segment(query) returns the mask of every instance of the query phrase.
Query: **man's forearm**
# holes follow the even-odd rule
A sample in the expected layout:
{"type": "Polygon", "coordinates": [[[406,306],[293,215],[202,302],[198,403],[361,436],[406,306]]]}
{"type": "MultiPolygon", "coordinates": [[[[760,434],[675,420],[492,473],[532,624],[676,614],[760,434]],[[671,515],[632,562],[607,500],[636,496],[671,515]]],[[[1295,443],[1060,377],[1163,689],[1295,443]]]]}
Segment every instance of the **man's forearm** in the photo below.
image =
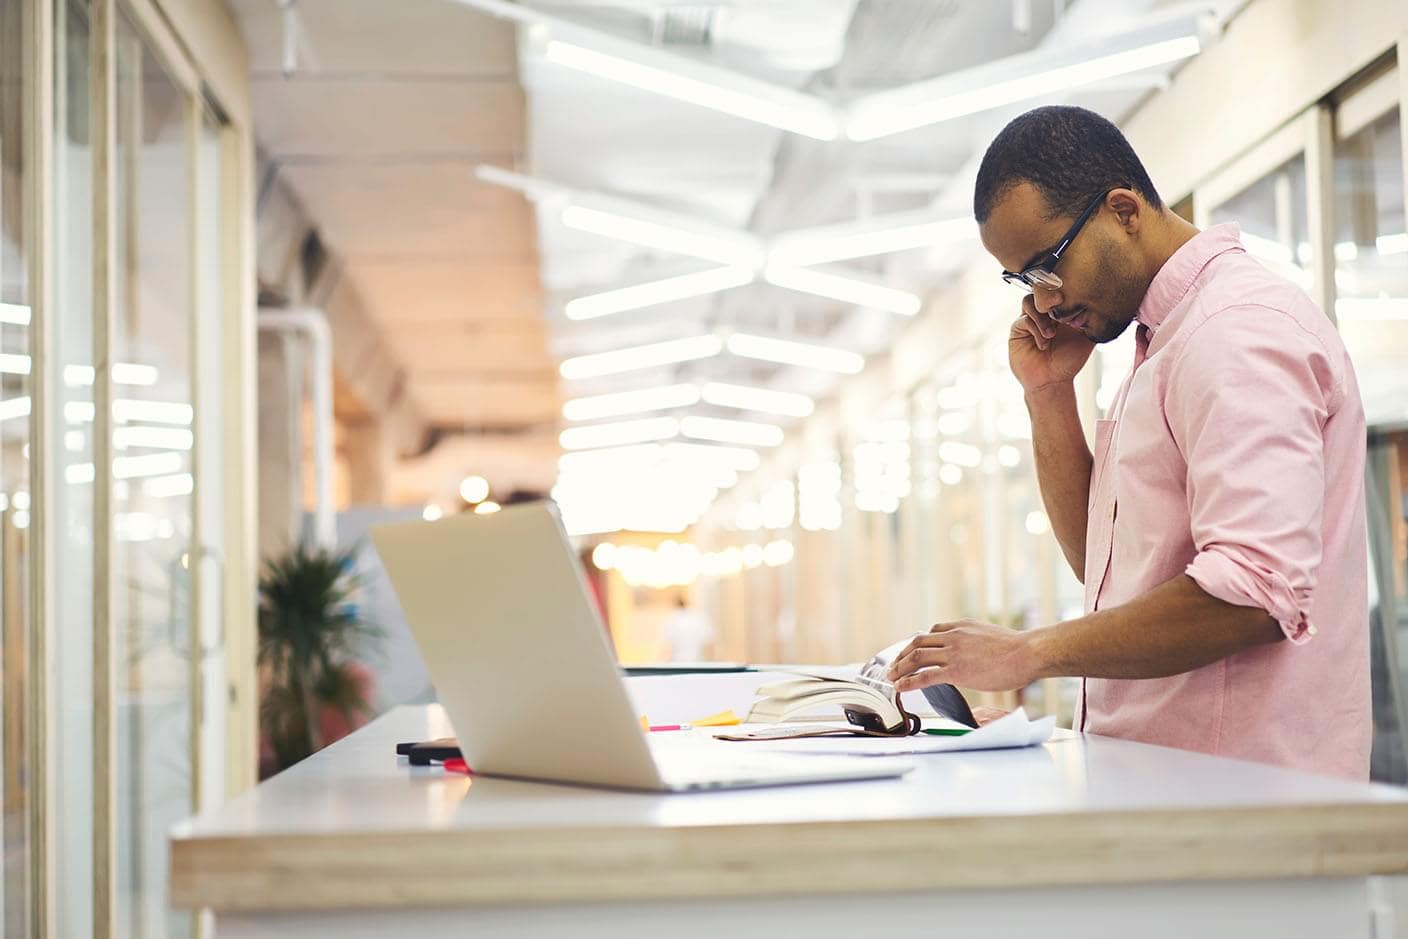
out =
{"type": "Polygon", "coordinates": [[[1042,500],[1056,538],[1076,577],[1083,582],[1092,458],[1080,424],[1073,384],[1063,383],[1029,392],[1026,397],[1033,431],[1033,450],[1042,500]]]}
{"type": "Polygon", "coordinates": [[[1166,677],[1199,668],[1253,646],[1274,642],[1284,637],[1278,623],[1262,609],[1232,605],[1207,593],[1186,575],[1181,574],[1128,603],[1027,633],[1034,677],[1080,676],[1113,679],[1141,679],[1166,677]]]}

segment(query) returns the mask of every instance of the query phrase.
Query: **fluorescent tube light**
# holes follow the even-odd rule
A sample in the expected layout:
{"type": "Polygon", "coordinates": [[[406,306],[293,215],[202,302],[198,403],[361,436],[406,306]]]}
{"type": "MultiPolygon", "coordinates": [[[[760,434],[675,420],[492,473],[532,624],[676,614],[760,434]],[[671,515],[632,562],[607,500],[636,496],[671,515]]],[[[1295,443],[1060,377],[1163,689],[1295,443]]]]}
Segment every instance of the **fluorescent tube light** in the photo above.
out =
{"type": "Polygon", "coordinates": [[[535,202],[556,197],[567,197],[570,191],[564,186],[489,164],[479,164],[474,171],[476,178],[483,182],[519,191],[529,200],[535,202]]]}
{"type": "Polygon", "coordinates": [[[751,283],[756,275],[750,267],[727,266],[695,273],[653,281],[574,299],[566,304],[564,312],[569,320],[584,320],[629,311],[662,303],[706,295],[751,283]]]}
{"type": "Polygon", "coordinates": [[[7,303],[0,303],[0,323],[26,326],[31,323],[32,316],[30,307],[23,305],[7,303]]]}
{"type": "Polygon", "coordinates": [[[751,239],[744,237],[733,237],[720,233],[685,230],[675,225],[577,204],[565,206],[561,214],[562,225],[575,230],[600,235],[662,251],[704,259],[731,266],[756,266],[761,253],[751,239]]]}
{"type": "Polygon", "coordinates": [[[727,348],[731,353],[744,357],[847,374],[858,374],[864,367],[864,357],[851,351],[793,341],[739,333],[734,333],[727,339],[727,348]]]}
{"type": "Polygon", "coordinates": [[[193,435],[191,431],[183,428],[175,427],[124,426],[116,428],[113,432],[113,445],[115,449],[144,448],[175,450],[190,450],[193,445],[193,435]]]}
{"type": "Polygon", "coordinates": [[[118,422],[144,422],[164,424],[191,425],[193,418],[193,409],[191,405],[177,402],[167,402],[130,399],[118,399],[113,402],[113,417],[118,422]]]}
{"type": "Polygon", "coordinates": [[[81,464],[72,464],[65,467],[65,479],[66,483],[75,485],[93,482],[95,477],[94,463],[83,463],[81,464]]]}
{"type": "Polygon", "coordinates": [[[184,468],[185,458],[181,453],[168,451],[160,453],[131,457],[118,457],[113,460],[113,474],[118,479],[127,479],[143,477],[169,475],[178,473],[184,468]]]}
{"type": "Polygon", "coordinates": [[[774,285],[862,306],[888,311],[899,315],[912,316],[919,312],[923,302],[918,296],[909,292],[870,283],[849,277],[803,268],[769,265],[764,274],[766,280],[774,285]]]}
{"type": "Polygon", "coordinates": [[[814,411],[814,401],[809,397],[800,393],[778,391],[716,382],[710,382],[703,386],[702,397],[705,402],[712,405],[794,417],[806,417],[814,411]]]}
{"type": "Polygon", "coordinates": [[[143,481],[142,490],[145,495],[156,498],[160,498],[187,495],[193,492],[194,486],[193,474],[183,473],[174,475],[153,477],[143,481]]]}
{"type": "Polygon", "coordinates": [[[28,396],[21,396],[0,401],[0,421],[3,421],[30,415],[32,408],[32,399],[28,396]]]}
{"type": "Polygon", "coordinates": [[[723,350],[723,341],[712,333],[699,336],[574,357],[564,360],[559,367],[560,374],[567,379],[588,378],[712,357],[723,350]]]}
{"type": "Polygon", "coordinates": [[[835,115],[825,102],[797,93],[759,83],[747,82],[754,90],[726,87],[722,81],[743,87],[746,79],[723,72],[713,81],[692,77],[679,71],[677,63],[686,61],[673,56],[670,68],[647,64],[635,57],[612,54],[558,39],[548,39],[543,56],[550,62],[653,93],[823,141],[835,140],[838,135],[838,123],[835,115]]]}
{"type": "Polygon", "coordinates": [[[622,463],[641,462],[658,459],[663,450],[659,443],[647,443],[645,444],[605,447],[598,449],[586,449],[562,454],[558,460],[559,473],[579,472],[608,463],[622,463]]]}
{"type": "Polygon", "coordinates": [[[152,386],[158,381],[158,373],[156,367],[132,363],[118,363],[114,364],[112,370],[112,379],[114,383],[138,386],[152,386]]]}
{"type": "Polygon", "coordinates": [[[92,423],[95,418],[95,405],[91,402],[75,402],[64,403],[64,412],[65,420],[69,423],[92,423]]]}
{"type": "Polygon", "coordinates": [[[28,355],[8,353],[0,353],[0,373],[23,375],[29,375],[31,370],[31,361],[28,355]]]}
{"type": "Polygon", "coordinates": [[[867,141],[1037,97],[1051,96],[1070,89],[1189,58],[1202,49],[1194,21],[1183,24],[1171,38],[1167,28],[1140,31],[1091,48],[1053,54],[1042,49],[862,98],[853,107],[845,123],[846,136],[855,141],[867,141]],[[1000,78],[1015,73],[1016,77],[1000,78]]]}
{"type": "Polygon", "coordinates": [[[693,384],[674,385],[584,397],[566,401],[562,409],[563,417],[570,421],[585,421],[644,412],[691,406],[700,402],[700,390],[693,384]]]}
{"type": "Polygon", "coordinates": [[[756,422],[691,416],[680,420],[680,432],[686,437],[729,444],[772,447],[781,444],[784,438],[784,430],[776,425],[756,422]]]}
{"type": "Polygon", "coordinates": [[[756,451],[745,447],[723,446],[695,443],[673,442],[664,446],[670,458],[687,459],[693,461],[713,461],[739,472],[747,472],[757,469],[761,461],[756,451]]]}
{"type": "Polygon", "coordinates": [[[919,221],[860,231],[847,231],[840,228],[791,233],[778,239],[769,255],[769,264],[803,267],[873,256],[938,245],[975,236],[977,229],[975,221],[969,217],[919,221]]]}
{"type": "Polygon", "coordinates": [[[1378,236],[1375,242],[1378,254],[1385,255],[1408,253],[1408,232],[1396,233],[1378,236]]]}
{"type": "Polygon", "coordinates": [[[678,419],[667,418],[651,418],[571,428],[562,431],[559,437],[560,445],[567,450],[578,450],[597,447],[615,446],[668,439],[677,435],[680,427],[678,419]]]}
{"type": "MultiPolygon", "coordinates": [[[[133,363],[114,363],[112,370],[112,379],[114,383],[141,386],[152,386],[158,381],[158,370],[152,366],[133,363]]],[[[80,365],[66,365],[63,371],[64,383],[70,387],[84,387],[93,385],[95,378],[95,371],[92,366],[80,365]]]]}

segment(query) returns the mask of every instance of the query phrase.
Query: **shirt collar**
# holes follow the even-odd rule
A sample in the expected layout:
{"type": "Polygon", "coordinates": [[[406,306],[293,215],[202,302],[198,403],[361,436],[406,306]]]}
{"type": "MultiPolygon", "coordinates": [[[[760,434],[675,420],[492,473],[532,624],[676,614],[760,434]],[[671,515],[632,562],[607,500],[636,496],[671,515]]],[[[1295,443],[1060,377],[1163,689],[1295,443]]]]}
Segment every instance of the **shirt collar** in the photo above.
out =
{"type": "Polygon", "coordinates": [[[1242,251],[1239,226],[1235,223],[1223,223],[1200,232],[1180,247],[1162,266],[1150,284],[1140,304],[1136,317],[1151,333],[1156,333],[1170,314],[1183,300],[1199,276],[1213,258],[1232,250],[1242,251]]]}

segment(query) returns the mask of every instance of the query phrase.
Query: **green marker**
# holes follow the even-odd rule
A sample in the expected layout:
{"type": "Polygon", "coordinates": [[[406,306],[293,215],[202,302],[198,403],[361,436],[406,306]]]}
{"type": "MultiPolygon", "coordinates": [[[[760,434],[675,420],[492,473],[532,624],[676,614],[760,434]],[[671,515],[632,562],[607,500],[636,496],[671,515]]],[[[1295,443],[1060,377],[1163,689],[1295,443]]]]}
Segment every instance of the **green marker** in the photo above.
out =
{"type": "Polygon", "coordinates": [[[926,728],[923,732],[930,735],[945,736],[960,736],[971,732],[972,728],[926,728]]]}

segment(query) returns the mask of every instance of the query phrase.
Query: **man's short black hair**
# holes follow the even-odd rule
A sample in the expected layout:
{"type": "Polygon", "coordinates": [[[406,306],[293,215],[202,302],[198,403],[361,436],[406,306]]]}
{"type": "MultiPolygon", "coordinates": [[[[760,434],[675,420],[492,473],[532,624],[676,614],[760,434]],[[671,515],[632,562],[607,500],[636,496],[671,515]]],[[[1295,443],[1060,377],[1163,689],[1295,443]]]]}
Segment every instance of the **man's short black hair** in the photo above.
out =
{"type": "Polygon", "coordinates": [[[1044,196],[1051,218],[1076,217],[1099,193],[1115,188],[1135,189],[1156,210],[1163,204],[1143,165],[1122,133],[1112,122],[1089,110],[1073,106],[1047,106],[1031,110],[1012,120],[997,136],[986,151],[978,172],[974,197],[974,214],[979,224],[986,221],[1000,198],[1012,187],[1025,180],[1035,186],[1044,196]]]}

